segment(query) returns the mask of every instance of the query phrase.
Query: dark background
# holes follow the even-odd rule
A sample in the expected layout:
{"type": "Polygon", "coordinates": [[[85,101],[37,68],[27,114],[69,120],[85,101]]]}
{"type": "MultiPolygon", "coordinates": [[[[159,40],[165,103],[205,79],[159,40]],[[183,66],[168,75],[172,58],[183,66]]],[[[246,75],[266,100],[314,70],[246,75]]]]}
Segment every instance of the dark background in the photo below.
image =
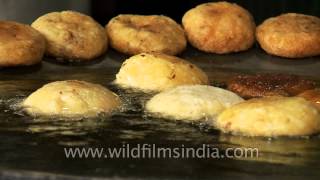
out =
{"type": "MultiPolygon", "coordinates": [[[[181,22],[181,19],[184,13],[188,10],[199,4],[207,2],[212,2],[214,1],[196,0],[130,0],[92,0],[91,8],[92,16],[96,19],[102,24],[106,24],[109,19],[119,14],[124,14],[128,13],[135,14],[159,14],[166,15],[173,18],[178,22],[181,22]]],[[[229,0],[229,2],[234,2],[240,5],[250,11],[253,15],[257,24],[269,17],[275,16],[287,12],[292,12],[301,13],[319,16],[320,14],[320,0],[229,0]]]]}
{"type": "MultiPolygon", "coordinates": [[[[11,20],[29,24],[33,22],[37,18],[47,13],[55,11],[70,10],[78,11],[92,16],[104,26],[111,18],[120,14],[159,14],[166,15],[173,18],[178,22],[180,22],[183,15],[186,11],[202,3],[211,2],[207,0],[0,0],[0,20],[11,20]]],[[[306,14],[320,16],[320,0],[229,0],[229,2],[234,2],[249,10],[254,17],[257,24],[261,23],[264,19],[284,13],[289,12],[293,12],[306,14]]]]}

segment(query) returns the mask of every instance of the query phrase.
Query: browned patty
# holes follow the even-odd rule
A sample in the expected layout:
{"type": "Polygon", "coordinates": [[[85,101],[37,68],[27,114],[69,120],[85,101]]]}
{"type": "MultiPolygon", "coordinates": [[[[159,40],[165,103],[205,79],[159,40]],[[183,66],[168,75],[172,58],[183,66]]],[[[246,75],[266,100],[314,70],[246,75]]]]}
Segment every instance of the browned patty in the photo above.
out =
{"type": "Polygon", "coordinates": [[[228,89],[232,91],[245,98],[250,98],[270,96],[293,96],[298,94],[306,90],[315,88],[315,83],[312,81],[304,79],[298,76],[293,75],[275,74],[258,74],[256,75],[239,75],[231,79],[228,83],[228,89]]]}
{"type": "Polygon", "coordinates": [[[291,13],[287,13],[279,16],[270,18],[266,20],[260,25],[257,27],[256,34],[256,38],[260,45],[267,53],[278,56],[290,58],[300,58],[320,55],[320,18],[313,16],[301,14],[291,13]]]}

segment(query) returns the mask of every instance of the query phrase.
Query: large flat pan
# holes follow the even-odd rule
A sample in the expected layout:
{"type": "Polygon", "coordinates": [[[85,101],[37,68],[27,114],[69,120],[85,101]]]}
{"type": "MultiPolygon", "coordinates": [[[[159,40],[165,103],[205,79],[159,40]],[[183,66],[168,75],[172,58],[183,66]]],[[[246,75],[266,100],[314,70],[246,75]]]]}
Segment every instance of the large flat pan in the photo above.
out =
{"type": "MultiPolygon", "coordinates": [[[[107,54],[91,63],[83,64],[58,64],[47,58],[40,66],[0,69],[0,177],[6,179],[88,179],[95,177],[114,179],[194,179],[229,178],[252,179],[264,177],[278,179],[307,178],[320,179],[320,136],[315,136],[308,138],[281,138],[273,139],[240,137],[222,134],[218,131],[197,124],[195,125],[145,117],[139,104],[146,97],[140,93],[132,93],[121,90],[110,84],[123,61],[127,57],[109,49],[107,54]],[[129,112],[118,114],[110,118],[101,118],[76,121],[33,119],[22,114],[13,105],[20,100],[47,82],[65,79],[78,79],[102,84],[117,92],[131,103],[129,112]],[[199,147],[205,144],[218,148],[222,152],[229,147],[259,147],[259,158],[221,159],[94,159],[67,159],[64,154],[63,147],[119,147],[127,143],[133,145],[147,143],[167,147],[179,147],[183,145],[189,147],[199,147]]],[[[267,55],[260,48],[253,48],[246,52],[229,55],[216,55],[203,53],[189,47],[181,56],[191,61],[204,69],[208,73],[212,84],[223,82],[235,74],[264,72],[298,74],[314,80],[320,81],[320,57],[306,59],[290,60],[267,55]]]]}

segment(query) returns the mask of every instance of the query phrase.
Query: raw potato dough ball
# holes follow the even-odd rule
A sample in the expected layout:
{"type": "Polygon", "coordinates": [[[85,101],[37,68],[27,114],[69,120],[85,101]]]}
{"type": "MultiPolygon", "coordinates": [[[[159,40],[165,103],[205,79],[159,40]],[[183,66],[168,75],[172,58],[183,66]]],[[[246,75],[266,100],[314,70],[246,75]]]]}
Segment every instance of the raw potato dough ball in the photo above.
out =
{"type": "Polygon", "coordinates": [[[276,136],[302,136],[311,135],[320,132],[320,113],[313,104],[299,97],[269,97],[265,98],[253,99],[234,105],[220,114],[216,122],[216,126],[224,132],[230,132],[234,134],[239,134],[249,136],[265,136],[269,137],[276,136]]]}
{"type": "Polygon", "coordinates": [[[302,97],[311,102],[320,110],[320,89],[312,89],[310,90],[305,91],[297,96],[302,97]]]}
{"type": "Polygon", "coordinates": [[[206,74],[200,69],[194,65],[180,58],[163,54],[153,53],[144,53],[137,55],[133,56],[125,61],[122,65],[120,70],[116,77],[115,83],[125,88],[133,88],[146,91],[161,91],[177,86],[181,85],[185,85],[208,84],[208,78],[206,74]]]}
{"type": "Polygon", "coordinates": [[[65,81],[58,81],[47,84],[33,93],[21,103],[25,109],[28,114],[36,116],[50,116],[75,117],[91,117],[99,115],[101,113],[109,113],[118,108],[121,103],[119,97],[115,94],[102,86],[82,81],[72,80],[65,81]]]}
{"type": "Polygon", "coordinates": [[[291,13],[287,13],[289,14],[285,14],[265,20],[262,24],[257,27],[256,36],[258,41],[260,45],[267,53],[278,56],[290,58],[298,58],[314,56],[320,55],[320,18],[313,16],[291,13]]]}
{"type": "Polygon", "coordinates": [[[60,12],[53,12],[39,17],[36,21],[32,23],[32,27],[33,27],[43,34],[47,40],[47,55],[66,60],[88,60],[93,59],[103,54],[107,49],[108,43],[106,34],[103,27],[90,17],[86,15],[77,12],[69,11],[64,11],[60,12]]]}
{"type": "Polygon", "coordinates": [[[198,49],[203,51],[212,53],[223,54],[242,51],[249,49],[253,45],[255,38],[254,36],[255,32],[255,24],[253,19],[251,15],[248,11],[241,7],[236,4],[225,2],[217,2],[215,3],[207,3],[199,5],[185,13],[182,19],[182,22],[187,35],[188,39],[192,46],[196,47],[198,49]]]}
{"type": "Polygon", "coordinates": [[[198,120],[202,119],[211,118],[215,119],[215,117],[225,109],[233,105],[243,101],[243,99],[237,95],[229,91],[223,89],[210,86],[200,85],[195,85],[191,86],[181,86],[159,93],[146,103],[146,110],[156,116],[179,120],[198,120]]]}
{"type": "Polygon", "coordinates": [[[0,66],[11,66],[32,65],[41,62],[45,49],[45,40],[43,36],[37,31],[31,27],[27,25],[22,24],[10,21],[0,21],[0,66]]]}
{"type": "Polygon", "coordinates": [[[123,53],[133,55],[146,52],[154,52],[163,53],[171,55],[175,55],[181,53],[185,48],[187,43],[184,31],[180,25],[170,18],[165,16],[155,15],[120,15],[110,20],[106,27],[107,33],[110,39],[110,43],[113,48],[123,53]]]}

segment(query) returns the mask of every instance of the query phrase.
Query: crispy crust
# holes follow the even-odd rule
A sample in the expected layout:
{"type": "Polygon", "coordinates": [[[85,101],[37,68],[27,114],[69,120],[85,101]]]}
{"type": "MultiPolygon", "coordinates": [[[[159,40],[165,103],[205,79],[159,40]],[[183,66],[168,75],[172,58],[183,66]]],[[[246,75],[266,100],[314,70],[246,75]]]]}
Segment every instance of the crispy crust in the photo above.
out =
{"type": "Polygon", "coordinates": [[[245,98],[250,98],[270,96],[291,96],[296,95],[306,90],[315,88],[315,83],[312,81],[303,79],[298,76],[293,75],[275,74],[258,74],[256,75],[240,75],[233,78],[228,82],[228,89],[236,93],[245,98]]]}
{"type": "Polygon", "coordinates": [[[180,25],[170,18],[165,16],[153,15],[146,16],[142,15],[128,15],[119,15],[116,17],[112,18],[106,26],[106,30],[108,35],[110,39],[110,45],[115,49],[123,53],[133,55],[145,52],[154,52],[163,53],[171,55],[175,55],[178,54],[184,50],[186,46],[186,39],[184,31],[180,25]]]}
{"type": "Polygon", "coordinates": [[[0,66],[14,66],[27,65],[31,65],[39,63],[42,59],[45,49],[45,40],[43,36],[38,32],[30,26],[10,21],[0,21],[0,66]]]}
{"type": "Polygon", "coordinates": [[[191,45],[203,51],[213,53],[223,54],[227,53],[243,51],[249,49],[253,44],[255,39],[254,35],[255,29],[255,24],[253,19],[251,15],[248,11],[241,7],[236,4],[232,4],[227,2],[218,2],[216,3],[208,3],[202,4],[186,12],[182,19],[182,22],[187,35],[189,41],[191,45]]]}
{"type": "Polygon", "coordinates": [[[297,96],[302,97],[311,102],[320,110],[320,89],[311,89],[313,90],[309,90],[302,92],[304,93],[301,93],[297,96]]]}
{"type": "Polygon", "coordinates": [[[252,99],[235,105],[221,113],[220,115],[215,123],[216,127],[224,132],[249,136],[265,136],[269,137],[276,136],[303,136],[315,134],[320,132],[320,111],[311,103],[300,97],[265,97],[267,98],[252,99]]]}
{"type": "Polygon", "coordinates": [[[313,16],[291,13],[287,13],[289,14],[285,14],[265,20],[262,24],[257,27],[256,36],[258,41],[260,45],[267,53],[278,56],[290,58],[298,58],[314,56],[320,55],[320,18],[313,16]]]}
{"type": "Polygon", "coordinates": [[[45,116],[80,117],[90,117],[99,115],[99,113],[109,113],[118,108],[121,103],[119,97],[115,94],[102,86],[82,81],[73,80],[69,80],[65,81],[58,81],[47,84],[42,87],[33,93],[21,103],[25,109],[27,113],[33,116],[45,116]]]}
{"type": "Polygon", "coordinates": [[[61,12],[53,12],[39,17],[36,21],[32,23],[32,27],[33,27],[43,34],[47,40],[47,55],[67,60],[88,60],[93,59],[99,56],[104,53],[107,49],[108,41],[103,27],[90,17],[80,13],[71,11],[63,11],[61,12]]]}
{"type": "Polygon", "coordinates": [[[168,55],[156,53],[142,53],[131,57],[125,61],[122,65],[120,70],[116,76],[115,83],[123,87],[128,88],[133,88],[145,91],[161,91],[181,85],[197,85],[195,84],[207,85],[209,82],[206,73],[196,66],[180,58],[168,55]]]}

